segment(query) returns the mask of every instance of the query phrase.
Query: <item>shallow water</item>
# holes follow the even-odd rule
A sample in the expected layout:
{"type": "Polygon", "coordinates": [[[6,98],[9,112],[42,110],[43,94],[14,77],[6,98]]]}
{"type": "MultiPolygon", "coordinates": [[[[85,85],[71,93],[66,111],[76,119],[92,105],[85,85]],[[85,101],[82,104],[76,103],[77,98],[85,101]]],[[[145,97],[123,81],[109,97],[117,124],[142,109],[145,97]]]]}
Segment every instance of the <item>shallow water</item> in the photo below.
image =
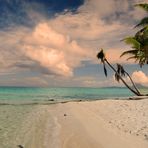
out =
{"type": "MultiPolygon", "coordinates": [[[[9,148],[16,147],[20,144],[30,147],[30,141],[34,141],[33,137],[37,136],[37,132],[40,138],[44,138],[45,140],[39,140],[44,142],[42,143],[36,143],[41,145],[40,147],[44,147],[42,145],[49,145],[50,142],[51,147],[57,147],[58,141],[53,140],[56,134],[57,137],[59,131],[59,127],[57,123],[55,118],[48,112],[48,106],[46,109],[46,105],[39,105],[42,104],[49,104],[53,103],[60,102],[75,100],[94,100],[116,98],[121,98],[128,97],[133,95],[128,89],[124,88],[28,88],[6,87],[0,87],[0,148],[9,148]],[[50,141],[46,140],[48,137],[52,137],[50,141]],[[48,132],[51,128],[53,131],[48,132]],[[47,132],[47,134],[43,135],[42,134],[47,132]],[[47,123],[47,125],[43,124],[47,123]],[[44,131],[46,132],[41,132],[44,131]]],[[[148,92],[147,89],[140,90],[146,93],[148,92]]]]}
{"type": "Polygon", "coordinates": [[[20,135],[19,133],[21,129],[21,126],[24,120],[30,113],[33,108],[32,106],[25,106],[27,107],[19,106],[10,106],[4,105],[6,106],[0,106],[0,148],[10,148],[17,147],[17,145],[21,143],[17,142],[19,139],[16,137],[20,135]]]}
{"type": "MultiPolygon", "coordinates": [[[[117,87],[109,88],[65,88],[45,88],[17,87],[0,87],[0,104],[3,105],[10,103],[15,104],[23,103],[39,104],[41,103],[42,104],[52,102],[72,100],[94,100],[103,99],[118,98],[122,98],[132,96],[134,96],[128,89],[124,88],[115,88],[117,87]]],[[[142,89],[140,90],[147,94],[148,90],[148,89],[142,89]]]]}

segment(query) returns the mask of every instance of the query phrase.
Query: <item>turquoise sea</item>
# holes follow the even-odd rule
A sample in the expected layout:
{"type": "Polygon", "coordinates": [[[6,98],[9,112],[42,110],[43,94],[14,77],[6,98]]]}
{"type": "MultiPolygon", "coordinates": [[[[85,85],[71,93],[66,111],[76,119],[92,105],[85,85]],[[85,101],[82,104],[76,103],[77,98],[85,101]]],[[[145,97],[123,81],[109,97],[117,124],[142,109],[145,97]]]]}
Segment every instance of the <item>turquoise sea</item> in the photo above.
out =
{"type": "MultiPolygon", "coordinates": [[[[0,102],[1,104],[10,103],[43,103],[59,101],[76,100],[90,100],[109,99],[113,98],[117,99],[124,98],[132,96],[135,96],[126,88],[120,88],[116,87],[106,88],[81,88],[83,87],[77,88],[70,88],[72,87],[66,88],[43,88],[23,87],[0,87],[0,102]]],[[[148,90],[146,89],[141,90],[144,92],[148,92],[148,90]]]]}

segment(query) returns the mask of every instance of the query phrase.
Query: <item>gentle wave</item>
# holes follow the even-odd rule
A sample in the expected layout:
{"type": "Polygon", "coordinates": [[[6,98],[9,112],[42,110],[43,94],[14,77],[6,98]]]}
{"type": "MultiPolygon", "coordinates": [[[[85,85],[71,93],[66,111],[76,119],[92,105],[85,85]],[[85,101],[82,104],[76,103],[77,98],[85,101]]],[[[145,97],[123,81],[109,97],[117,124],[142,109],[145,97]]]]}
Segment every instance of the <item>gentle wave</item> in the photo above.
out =
{"type": "MultiPolygon", "coordinates": [[[[113,98],[121,98],[133,96],[134,94],[131,93],[128,89],[124,88],[80,88],[23,88],[19,87],[15,88],[11,87],[0,87],[0,105],[19,104],[40,104],[40,103],[44,104],[48,103],[47,104],[58,102],[66,101],[71,100],[71,101],[76,100],[84,100],[82,101],[89,100],[110,99],[113,98]]],[[[146,92],[144,93],[148,92],[148,89],[141,89],[141,91],[146,92]]]]}

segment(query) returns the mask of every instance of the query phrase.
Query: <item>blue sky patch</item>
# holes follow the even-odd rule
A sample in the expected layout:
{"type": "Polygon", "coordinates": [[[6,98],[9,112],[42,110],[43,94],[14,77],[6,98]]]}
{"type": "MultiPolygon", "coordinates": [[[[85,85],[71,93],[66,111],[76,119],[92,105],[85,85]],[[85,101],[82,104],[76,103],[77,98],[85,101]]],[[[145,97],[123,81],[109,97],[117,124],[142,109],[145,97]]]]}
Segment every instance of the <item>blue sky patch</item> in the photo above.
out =
{"type": "Polygon", "coordinates": [[[0,3],[0,15],[1,13],[0,20],[0,28],[5,28],[14,25],[21,25],[30,26],[34,25],[34,21],[32,20],[28,17],[30,10],[33,11],[35,11],[44,15],[49,18],[53,17],[55,13],[60,13],[64,11],[66,9],[72,11],[76,11],[78,7],[84,3],[84,0],[60,0],[56,1],[54,0],[1,0],[0,3]]]}

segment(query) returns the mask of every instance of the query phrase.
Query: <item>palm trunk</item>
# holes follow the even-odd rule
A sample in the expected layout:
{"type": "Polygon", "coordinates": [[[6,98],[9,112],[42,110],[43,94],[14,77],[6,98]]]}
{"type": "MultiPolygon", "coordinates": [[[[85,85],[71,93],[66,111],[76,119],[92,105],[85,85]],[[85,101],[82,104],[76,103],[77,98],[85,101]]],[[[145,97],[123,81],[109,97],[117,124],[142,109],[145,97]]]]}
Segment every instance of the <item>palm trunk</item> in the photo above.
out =
{"type": "Polygon", "coordinates": [[[139,93],[141,92],[138,92],[132,89],[125,81],[118,73],[114,67],[109,63],[107,59],[105,59],[106,62],[115,73],[117,73],[117,74],[120,78],[121,80],[128,89],[136,95],[138,96],[142,96],[143,95],[139,93]]]}
{"type": "Polygon", "coordinates": [[[136,86],[132,79],[128,73],[128,72],[125,71],[125,72],[129,78],[131,82],[133,85],[133,86],[138,93],[141,94],[137,87],[136,86]]]}

